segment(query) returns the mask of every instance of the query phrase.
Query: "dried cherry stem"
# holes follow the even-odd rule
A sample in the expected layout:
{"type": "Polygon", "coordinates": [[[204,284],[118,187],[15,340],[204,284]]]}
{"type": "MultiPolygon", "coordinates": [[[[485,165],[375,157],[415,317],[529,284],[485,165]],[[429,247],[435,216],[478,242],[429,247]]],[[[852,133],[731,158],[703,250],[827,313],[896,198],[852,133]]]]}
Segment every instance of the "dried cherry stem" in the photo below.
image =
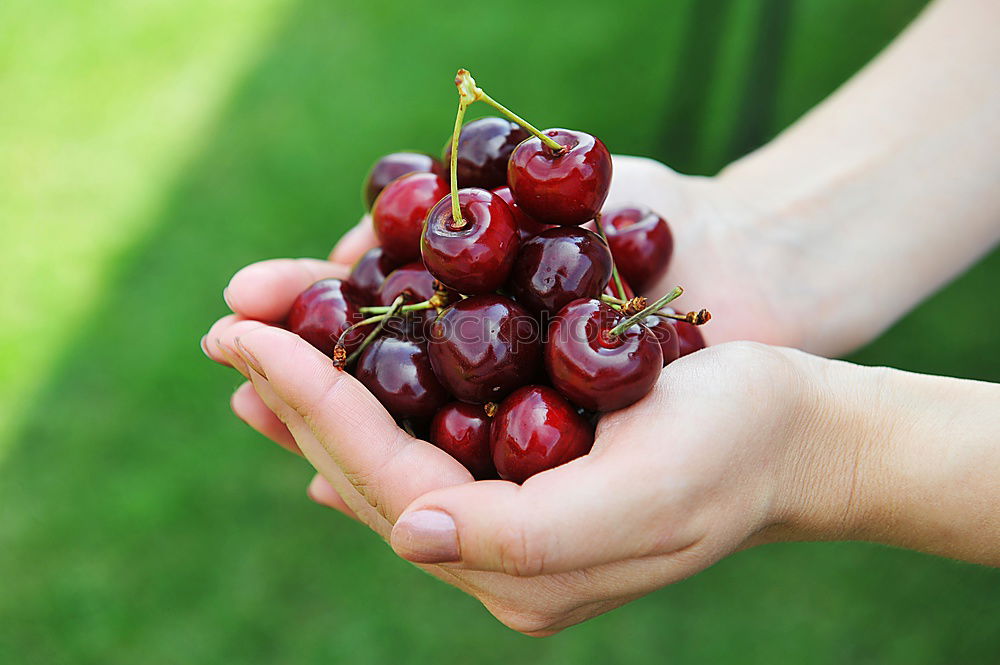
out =
{"type": "MultiPolygon", "coordinates": [[[[619,298],[626,299],[626,292],[615,262],[612,254],[612,276],[619,298]]],[[[609,249],[610,253],[610,245],[602,225],[601,218],[601,213],[597,213],[594,220],[597,231],[599,235],[609,249]]]]}
{"type": "Polygon", "coordinates": [[[655,313],[664,306],[678,297],[683,293],[683,289],[679,285],[671,291],[654,302],[652,304],[622,321],[608,332],[608,337],[613,337],[621,334],[634,324],[639,323],[647,316],[655,313]]]}
{"type": "MultiPolygon", "coordinates": [[[[690,323],[693,325],[702,325],[711,320],[712,316],[710,312],[706,309],[702,309],[696,312],[692,311],[685,314],[679,314],[671,312],[659,311],[653,313],[657,316],[690,323]]],[[[601,294],[601,301],[615,309],[622,310],[631,303],[637,299],[625,300],[604,294],[601,294]]]]}
{"type": "Polygon", "coordinates": [[[459,69],[456,76],[456,83],[462,95],[468,94],[472,96],[474,101],[483,101],[497,110],[512,121],[516,123],[543,142],[555,155],[561,154],[566,148],[539,130],[522,118],[499,103],[479,88],[469,71],[465,69],[459,69]]]}
{"type": "Polygon", "coordinates": [[[685,314],[681,314],[666,312],[656,312],[655,314],[658,316],[686,322],[697,326],[702,325],[711,320],[712,316],[710,312],[706,309],[702,309],[696,312],[692,311],[685,314]]]}
{"type": "Polygon", "coordinates": [[[398,312],[406,298],[401,294],[394,301],[392,305],[388,307],[386,312],[365,319],[350,326],[342,332],[335,346],[334,353],[334,366],[343,367],[353,363],[368,346],[374,341],[384,328],[388,320],[398,312]],[[344,340],[351,332],[360,327],[376,323],[376,328],[369,333],[355,351],[348,356],[344,354],[345,348],[344,340]]]}

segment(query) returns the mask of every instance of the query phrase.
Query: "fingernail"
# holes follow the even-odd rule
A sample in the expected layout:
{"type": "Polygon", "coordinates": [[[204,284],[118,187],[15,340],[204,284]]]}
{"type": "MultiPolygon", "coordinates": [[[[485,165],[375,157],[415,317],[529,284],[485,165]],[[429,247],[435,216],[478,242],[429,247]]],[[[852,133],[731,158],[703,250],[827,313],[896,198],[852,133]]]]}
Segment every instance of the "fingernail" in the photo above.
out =
{"type": "Polygon", "coordinates": [[[228,286],[223,289],[223,299],[226,304],[231,310],[235,312],[235,309],[231,301],[228,286]]]}
{"type": "Polygon", "coordinates": [[[218,338],[215,341],[221,355],[227,360],[230,365],[246,378],[250,378],[246,369],[246,363],[235,350],[225,345],[218,338]]]}
{"type": "Polygon", "coordinates": [[[202,336],[200,340],[200,347],[204,354],[211,359],[211,355],[210,355],[207,343],[207,334],[202,336]]]}
{"type": "Polygon", "coordinates": [[[267,380],[267,376],[260,363],[246,347],[242,343],[238,336],[234,341],[236,351],[243,359],[252,370],[267,380]]]}
{"type": "Polygon", "coordinates": [[[417,563],[434,563],[457,562],[460,558],[459,544],[455,522],[447,513],[437,510],[418,510],[401,517],[394,526],[391,538],[393,548],[400,556],[417,563]]]}

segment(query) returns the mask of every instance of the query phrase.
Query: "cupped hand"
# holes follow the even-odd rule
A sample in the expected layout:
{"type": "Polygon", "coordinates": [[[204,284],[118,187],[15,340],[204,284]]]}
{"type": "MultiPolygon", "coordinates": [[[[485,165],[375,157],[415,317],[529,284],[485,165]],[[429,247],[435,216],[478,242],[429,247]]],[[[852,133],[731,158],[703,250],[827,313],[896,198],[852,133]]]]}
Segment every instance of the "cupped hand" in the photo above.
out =
{"type": "MultiPolygon", "coordinates": [[[[665,369],[652,393],[633,407],[603,417],[592,454],[518,484],[501,481],[473,482],[466,469],[442,451],[401,431],[377,400],[349,375],[333,368],[329,359],[293,334],[267,324],[282,321],[296,295],[317,279],[346,276],[348,265],[376,243],[367,217],[338,243],[328,261],[295,258],[264,261],[241,270],[226,289],[226,300],[235,313],[219,320],[202,342],[206,353],[251,379],[232,396],[233,411],[258,431],[309,460],[320,474],[310,487],[310,496],[363,522],[389,541],[399,554],[478,598],[504,624],[527,634],[547,635],[695,573],[733,551],[767,539],[795,508],[798,458],[806,454],[809,418],[803,418],[815,359],[792,351],[747,344],[723,344],[675,362],[665,369]]],[[[703,331],[711,344],[742,338],[788,342],[797,332],[784,325],[764,283],[769,277],[754,272],[749,257],[758,250],[738,241],[749,218],[707,179],[683,177],[648,159],[616,158],[616,176],[609,204],[643,201],[671,221],[676,242],[675,259],[660,291],[677,282],[688,288],[685,301],[715,310],[716,318],[703,331]]]]}

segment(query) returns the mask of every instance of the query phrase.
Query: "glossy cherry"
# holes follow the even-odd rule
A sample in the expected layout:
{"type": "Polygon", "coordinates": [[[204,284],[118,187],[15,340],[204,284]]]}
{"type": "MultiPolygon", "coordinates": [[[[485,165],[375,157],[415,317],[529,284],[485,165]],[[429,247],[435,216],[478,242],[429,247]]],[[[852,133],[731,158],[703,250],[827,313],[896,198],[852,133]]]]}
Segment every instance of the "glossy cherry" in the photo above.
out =
{"type": "MultiPolygon", "coordinates": [[[[367,297],[348,282],[331,278],[318,281],[301,293],[293,303],[285,323],[286,327],[324,353],[332,358],[337,340],[347,328],[365,318],[358,309],[367,302],[367,297]]],[[[345,347],[349,354],[361,343],[368,331],[367,327],[353,331],[345,340],[345,347]]]]}
{"type": "Polygon", "coordinates": [[[641,324],[634,324],[615,336],[610,334],[611,329],[626,318],[620,312],[596,300],[579,300],[561,309],[548,329],[549,337],[545,352],[545,365],[554,387],[575,404],[588,410],[605,412],[623,408],[639,400],[651,390],[663,365],[662,352],[657,338],[641,324]]]}
{"type": "Polygon", "coordinates": [[[602,225],[619,271],[639,293],[652,286],[666,274],[673,251],[673,237],[666,221],[646,206],[629,206],[611,210],[602,214],[602,225]]]}
{"type": "Polygon", "coordinates": [[[375,247],[364,253],[354,265],[348,277],[347,281],[358,290],[367,296],[370,302],[375,302],[377,293],[388,274],[398,266],[388,258],[380,247],[375,247]]]}
{"type": "Polygon", "coordinates": [[[683,357],[707,347],[707,345],[701,332],[698,327],[689,323],[681,321],[675,321],[674,326],[678,336],[679,344],[679,356],[683,357]]]}
{"type": "Polygon", "coordinates": [[[515,259],[519,242],[517,229],[510,209],[499,197],[484,189],[470,188],[459,190],[458,197],[462,218],[458,223],[454,218],[451,194],[444,197],[428,214],[421,240],[421,252],[424,264],[429,272],[446,286],[466,295],[494,292],[505,283],[515,259]]]}
{"type": "Polygon", "coordinates": [[[373,165],[364,182],[363,192],[366,208],[370,210],[377,197],[388,184],[397,178],[410,173],[419,172],[425,172],[434,173],[443,177],[446,172],[444,166],[435,158],[427,154],[412,152],[397,152],[382,157],[373,165]]]}
{"type": "Polygon", "coordinates": [[[546,386],[532,385],[519,388],[501,403],[493,419],[490,437],[493,462],[502,479],[520,483],[535,474],[568,462],[589,452],[593,444],[594,430],[588,420],[578,413],[576,408],[554,390],[546,386]]]}
{"type": "Polygon", "coordinates": [[[433,173],[412,173],[393,180],[377,198],[372,209],[372,219],[374,231],[385,254],[393,261],[400,263],[418,260],[420,256],[420,238],[424,221],[429,210],[449,192],[448,183],[440,176],[433,173]]]}
{"type": "Polygon", "coordinates": [[[610,154],[604,144],[594,136],[583,132],[561,129],[552,129],[542,132],[564,147],[558,154],[536,137],[529,138],[518,145],[511,154],[508,166],[508,183],[519,207],[539,222],[563,225],[580,225],[590,220],[600,211],[609,191],[612,174],[612,162],[610,154]]]}
{"type": "Polygon", "coordinates": [[[654,314],[646,317],[642,323],[656,338],[660,346],[663,359],[663,367],[680,357],[680,346],[679,335],[674,324],[675,322],[663,317],[658,316],[654,314]]]}
{"type": "Polygon", "coordinates": [[[378,338],[361,353],[354,373],[357,378],[383,405],[396,419],[428,418],[451,399],[444,387],[440,384],[429,363],[426,347],[422,342],[391,336],[383,336],[378,338]]]}
{"type": "MultiPolygon", "coordinates": [[[[435,293],[434,278],[419,261],[401,266],[387,276],[376,294],[376,304],[380,306],[390,306],[399,295],[406,295],[406,304],[413,304],[429,300],[435,293]]],[[[427,310],[410,313],[387,324],[386,330],[395,334],[403,334],[410,337],[426,340],[429,333],[429,327],[435,315],[434,310],[427,310]]]]}
{"type": "MultiPolygon", "coordinates": [[[[458,186],[463,188],[474,187],[489,189],[505,185],[507,180],[507,168],[510,155],[516,146],[529,136],[529,132],[517,124],[506,119],[492,116],[477,119],[465,124],[461,130],[458,147],[457,168],[458,186]]],[[[444,146],[443,163],[450,164],[451,154],[451,140],[444,146]]]]}
{"type": "Polygon", "coordinates": [[[431,362],[442,384],[458,399],[466,402],[481,403],[500,400],[516,388],[530,382],[538,374],[541,367],[542,353],[537,324],[534,319],[526,310],[509,298],[496,295],[478,295],[460,301],[444,310],[433,322],[428,347],[431,362]]]}
{"type": "Polygon", "coordinates": [[[476,480],[495,478],[496,474],[493,464],[490,446],[490,432],[491,418],[487,415],[483,405],[460,402],[452,402],[439,410],[431,422],[429,436],[431,443],[446,451],[468,469],[476,480]]]}
{"type": "Polygon", "coordinates": [[[510,188],[507,185],[490,190],[495,194],[506,202],[511,209],[515,222],[517,226],[520,239],[523,242],[548,229],[553,227],[553,225],[540,223],[524,212],[514,201],[510,188]]]}
{"type": "Polygon", "coordinates": [[[535,313],[549,312],[554,313],[570,302],[582,298],[598,298],[611,277],[612,265],[611,253],[599,236],[585,229],[572,227],[557,227],[548,230],[525,242],[518,254],[511,272],[510,287],[517,301],[535,313]]]}

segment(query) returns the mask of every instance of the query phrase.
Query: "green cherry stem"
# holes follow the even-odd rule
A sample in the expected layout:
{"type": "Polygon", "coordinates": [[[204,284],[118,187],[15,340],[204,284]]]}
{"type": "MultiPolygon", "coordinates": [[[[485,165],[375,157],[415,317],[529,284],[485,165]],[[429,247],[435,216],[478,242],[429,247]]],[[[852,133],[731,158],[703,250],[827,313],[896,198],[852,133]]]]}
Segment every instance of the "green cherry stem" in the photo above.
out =
{"type": "Polygon", "coordinates": [[[352,325],[343,331],[337,342],[336,348],[344,349],[344,341],[349,334],[357,328],[374,323],[379,324],[365,338],[355,351],[350,354],[339,366],[347,366],[356,360],[360,355],[377,337],[381,333],[389,319],[393,317],[402,306],[405,300],[404,295],[399,295],[384,313],[364,319],[352,325]]]}
{"type": "MultiPolygon", "coordinates": [[[[612,255],[612,275],[619,298],[626,299],[626,293],[614,258],[612,255]]],[[[601,215],[599,212],[595,217],[595,226],[600,236],[610,251],[610,246],[601,221],[601,215]]]]}
{"type": "Polygon", "coordinates": [[[474,79],[468,70],[460,69],[456,76],[456,84],[461,91],[466,91],[472,96],[474,101],[483,101],[497,110],[512,121],[516,123],[533,135],[538,138],[557,155],[561,154],[566,148],[543,133],[528,122],[495,100],[477,86],[474,79]]]}
{"type": "Polygon", "coordinates": [[[671,291],[654,302],[644,309],[633,315],[627,318],[609,331],[608,334],[611,337],[619,335],[633,325],[642,321],[645,317],[655,313],[664,306],[678,297],[683,293],[683,289],[679,285],[671,291]]]}
{"type": "MultiPolygon", "coordinates": [[[[398,313],[403,314],[431,309],[438,305],[431,300],[423,301],[422,302],[403,306],[398,309],[398,313]]],[[[359,311],[363,314],[374,314],[379,315],[384,314],[393,309],[392,305],[388,306],[371,306],[361,307],[359,311]]]]}
{"type": "MultiPolygon", "coordinates": [[[[466,225],[462,216],[458,196],[457,169],[457,160],[459,140],[466,110],[470,103],[467,91],[463,89],[463,82],[456,75],[456,85],[459,90],[459,102],[453,134],[451,141],[450,170],[450,181],[453,219],[455,228],[460,229],[466,225]]],[[[472,101],[476,101],[473,96],[472,101]]]]}

